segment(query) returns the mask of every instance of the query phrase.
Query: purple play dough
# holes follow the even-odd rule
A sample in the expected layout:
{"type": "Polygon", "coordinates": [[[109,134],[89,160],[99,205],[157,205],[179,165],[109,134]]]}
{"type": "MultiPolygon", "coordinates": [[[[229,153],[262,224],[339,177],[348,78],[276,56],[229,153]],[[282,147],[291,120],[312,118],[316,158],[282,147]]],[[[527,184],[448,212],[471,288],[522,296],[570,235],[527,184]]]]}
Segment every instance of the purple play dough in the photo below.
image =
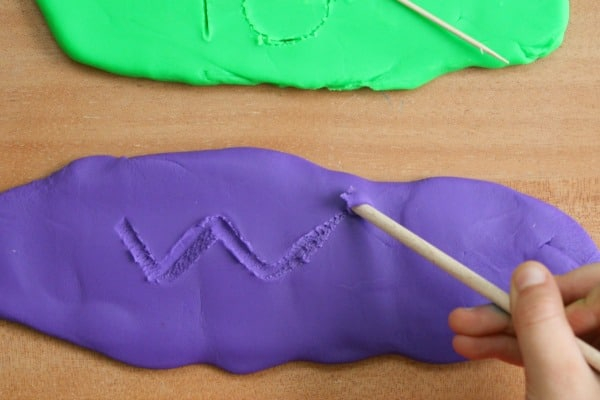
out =
{"type": "Polygon", "coordinates": [[[340,194],[353,187],[349,201],[367,201],[506,290],[513,267],[526,259],[538,259],[559,274],[591,261],[600,261],[598,248],[575,221],[551,206],[497,184],[456,178],[435,178],[409,183],[379,183],[322,168],[291,155],[256,149],[232,149],[148,156],[136,158],[90,157],[73,163],[49,177],[0,194],[0,315],[128,363],[149,368],[167,368],[193,363],[210,363],[234,372],[247,373],[297,359],[331,363],[352,361],[384,353],[398,353],[421,361],[442,363],[462,360],[453,350],[446,316],[455,307],[482,304],[487,301],[349,211],[340,194]]]}

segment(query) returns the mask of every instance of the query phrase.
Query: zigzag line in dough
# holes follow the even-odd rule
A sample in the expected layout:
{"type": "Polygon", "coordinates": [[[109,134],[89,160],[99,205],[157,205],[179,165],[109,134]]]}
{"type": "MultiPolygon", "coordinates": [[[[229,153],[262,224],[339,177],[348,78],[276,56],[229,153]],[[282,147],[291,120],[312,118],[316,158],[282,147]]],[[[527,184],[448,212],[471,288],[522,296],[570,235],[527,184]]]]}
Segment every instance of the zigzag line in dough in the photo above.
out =
{"type": "Polygon", "coordinates": [[[253,250],[249,243],[245,241],[232,222],[225,217],[217,215],[208,217],[188,229],[162,260],[158,261],[156,259],[128,220],[124,218],[115,226],[115,230],[135,261],[141,268],[148,281],[157,283],[168,282],[177,278],[197,261],[201,254],[209,249],[216,241],[221,241],[227,250],[247,269],[256,277],[265,281],[273,280],[279,278],[303,264],[309,263],[311,258],[324,244],[340,222],[345,218],[347,212],[341,212],[313,229],[294,242],[284,256],[274,263],[270,264],[259,257],[253,250]]]}

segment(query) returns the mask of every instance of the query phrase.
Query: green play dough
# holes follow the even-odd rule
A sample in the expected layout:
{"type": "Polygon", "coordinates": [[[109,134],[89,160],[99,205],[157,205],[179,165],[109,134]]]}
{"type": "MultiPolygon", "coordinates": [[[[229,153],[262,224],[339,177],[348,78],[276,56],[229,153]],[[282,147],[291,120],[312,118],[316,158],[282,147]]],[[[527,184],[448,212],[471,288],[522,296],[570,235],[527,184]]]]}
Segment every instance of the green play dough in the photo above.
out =
{"type": "Polygon", "coordinates": [[[327,22],[331,6],[332,0],[292,0],[275,2],[260,0],[242,0],[244,15],[251,29],[256,32],[261,44],[288,44],[315,37],[317,33],[327,22]]]}
{"type": "MultiPolygon", "coordinates": [[[[369,87],[378,90],[415,88],[442,74],[472,66],[498,69],[504,64],[420,16],[394,0],[36,0],[57,40],[67,54],[77,61],[118,74],[199,85],[226,84],[250,85],[264,83],[310,89],[327,88],[341,90],[369,87]]],[[[509,59],[511,65],[528,63],[547,55],[561,44],[568,20],[568,0],[414,0],[415,3],[509,59]]]]}

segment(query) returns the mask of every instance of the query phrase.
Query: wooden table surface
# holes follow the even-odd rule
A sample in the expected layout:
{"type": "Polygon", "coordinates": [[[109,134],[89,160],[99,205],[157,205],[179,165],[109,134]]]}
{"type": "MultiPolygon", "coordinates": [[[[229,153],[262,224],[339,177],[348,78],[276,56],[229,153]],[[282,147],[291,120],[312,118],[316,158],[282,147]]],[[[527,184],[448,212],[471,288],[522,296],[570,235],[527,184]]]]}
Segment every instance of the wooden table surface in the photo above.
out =
{"type": "MultiPolygon", "coordinates": [[[[442,77],[417,90],[385,92],[362,90],[349,92],[309,91],[271,87],[196,87],[120,77],[74,63],[59,50],[33,0],[7,0],[0,2],[0,170],[0,191],[42,177],[76,158],[94,154],[131,155],[240,146],[264,147],[293,153],[327,167],[378,180],[409,180],[438,175],[452,175],[497,181],[556,205],[577,219],[600,244],[600,8],[596,0],[579,0],[572,3],[570,26],[563,47],[549,57],[528,66],[511,67],[498,71],[471,69],[442,77]]],[[[292,363],[246,376],[231,375],[212,367],[200,365],[164,371],[145,370],[130,367],[12,323],[0,322],[0,398],[64,399],[105,398],[307,399],[392,398],[415,399],[512,399],[522,397],[524,380],[521,369],[492,361],[441,366],[420,364],[395,356],[385,356],[345,365],[292,363]]]]}

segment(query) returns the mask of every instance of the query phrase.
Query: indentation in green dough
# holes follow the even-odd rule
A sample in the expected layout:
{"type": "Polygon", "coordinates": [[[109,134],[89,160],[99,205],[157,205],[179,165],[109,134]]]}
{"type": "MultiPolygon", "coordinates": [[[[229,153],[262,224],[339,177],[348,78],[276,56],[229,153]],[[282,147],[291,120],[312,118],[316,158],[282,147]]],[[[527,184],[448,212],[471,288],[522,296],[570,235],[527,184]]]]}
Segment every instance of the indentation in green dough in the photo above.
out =
{"type": "MultiPolygon", "coordinates": [[[[415,88],[445,73],[468,67],[501,68],[504,64],[411,11],[394,0],[61,0],[36,0],[59,44],[69,56],[80,62],[118,74],[199,85],[267,83],[311,89],[326,87],[341,90],[369,87],[377,90],[415,88]]],[[[568,20],[568,0],[413,0],[417,4],[468,34],[508,59],[512,65],[529,63],[552,52],[561,44],[568,20]]]]}
{"type": "Polygon", "coordinates": [[[203,24],[204,24],[203,29],[203,36],[205,40],[210,41],[211,35],[211,27],[209,3],[209,0],[201,0],[203,4],[203,17],[204,15],[203,24]]]}
{"type": "Polygon", "coordinates": [[[292,44],[305,39],[314,38],[317,33],[325,24],[329,15],[332,0],[291,0],[276,2],[260,0],[242,0],[244,16],[251,29],[258,35],[259,43],[274,44],[292,44]]]}

